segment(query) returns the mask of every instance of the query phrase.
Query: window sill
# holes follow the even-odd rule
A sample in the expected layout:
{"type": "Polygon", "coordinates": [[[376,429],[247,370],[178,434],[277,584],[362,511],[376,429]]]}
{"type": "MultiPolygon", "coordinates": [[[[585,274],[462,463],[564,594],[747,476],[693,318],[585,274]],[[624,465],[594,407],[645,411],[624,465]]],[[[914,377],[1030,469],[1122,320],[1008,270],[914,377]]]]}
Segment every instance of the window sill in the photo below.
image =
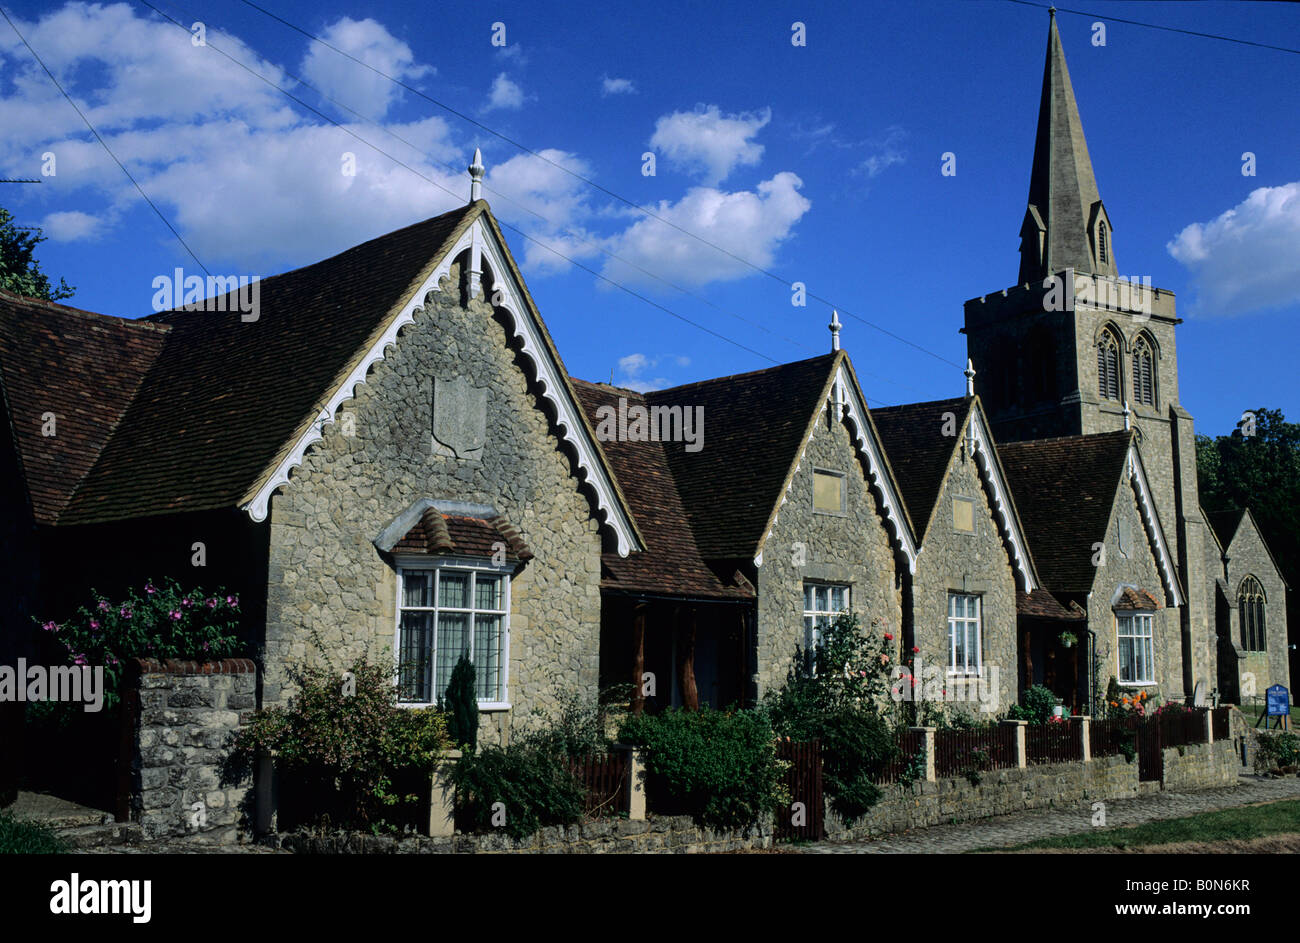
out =
{"type": "MultiPolygon", "coordinates": [[[[479,713],[486,713],[508,711],[512,708],[509,701],[479,701],[478,706],[479,713]]],[[[437,707],[435,702],[422,703],[418,702],[398,702],[397,707],[408,709],[425,709],[437,707]]]]}
{"type": "Polygon", "coordinates": [[[1119,681],[1117,682],[1120,687],[1154,687],[1158,685],[1153,679],[1148,681],[1119,681]]]}

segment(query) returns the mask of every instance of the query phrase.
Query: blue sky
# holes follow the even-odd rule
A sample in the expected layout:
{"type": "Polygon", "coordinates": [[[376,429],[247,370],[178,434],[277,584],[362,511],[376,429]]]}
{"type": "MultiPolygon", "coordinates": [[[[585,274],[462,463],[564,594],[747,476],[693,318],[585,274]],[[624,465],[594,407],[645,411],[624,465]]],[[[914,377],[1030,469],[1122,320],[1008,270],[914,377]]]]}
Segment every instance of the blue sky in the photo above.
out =
{"type": "MultiPolygon", "coordinates": [[[[962,302],[1015,282],[1048,23],[1045,10],[1002,1],[701,4],[513,3],[450,5],[266,1],[267,8],[485,126],[480,127],[387,81],[237,0],[155,1],[182,24],[204,23],[206,47],[141,4],[16,3],[4,7],[171,223],[212,273],[266,275],[296,267],[465,202],[472,150],[482,147],[491,202],[571,374],[643,388],[668,386],[808,357],[829,349],[827,304],[791,305],[791,281],[842,309],[843,339],[873,406],[958,395],[963,388],[962,302]],[[225,51],[440,185],[401,167],[221,57],[225,51]],[[731,252],[729,256],[637,212],[638,205],[731,252]],[[720,336],[690,325],[592,275],[595,271],[720,336]],[[791,44],[793,22],[805,23],[806,46],[791,44]],[[943,153],[956,155],[956,175],[940,174],[943,153]],[[485,128],[543,154],[551,163],[522,151],[485,128]],[[344,152],[355,154],[356,175],[343,174],[344,152]],[[655,175],[643,174],[645,152],[655,153],[655,175]],[[503,23],[505,46],[493,45],[494,23],[503,23]]],[[[1295,111],[1300,55],[1106,21],[1105,46],[1093,44],[1095,16],[1059,12],[1060,28],[1120,270],[1178,294],[1181,398],[1203,433],[1227,433],[1244,409],[1270,405],[1300,419],[1293,353],[1300,331],[1300,125],[1295,111]],[[1242,175],[1242,153],[1255,154],[1255,176],[1242,175]]],[[[0,203],[51,238],[38,250],[45,270],[77,286],[71,304],[125,317],[149,314],[155,276],[198,268],[37,67],[7,25],[0,24],[0,174],[38,178],[44,153],[55,154],[56,175],[0,188],[0,203]]],[[[1300,47],[1300,10],[1288,4],[1088,2],[1089,13],[1300,47]]]]}

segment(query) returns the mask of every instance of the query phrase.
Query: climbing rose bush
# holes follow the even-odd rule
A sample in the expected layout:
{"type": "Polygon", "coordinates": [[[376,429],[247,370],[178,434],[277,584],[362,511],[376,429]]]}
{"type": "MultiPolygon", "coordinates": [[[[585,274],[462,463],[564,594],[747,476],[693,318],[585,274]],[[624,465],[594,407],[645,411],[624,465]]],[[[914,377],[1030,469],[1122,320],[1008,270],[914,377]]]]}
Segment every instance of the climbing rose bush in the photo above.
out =
{"type": "Polygon", "coordinates": [[[238,596],[223,590],[183,589],[175,580],[147,581],[140,590],[131,589],[125,597],[112,600],[92,590],[93,602],[79,609],[73,617],[61,623],[36,620],[41,632],[64,650],[70,664],[104,667],[106,706],[113,707],[119,700],[120,682],[129,658],[190,659],[203,661],[231,657],[239,652],[240,603],[238,596]]]}

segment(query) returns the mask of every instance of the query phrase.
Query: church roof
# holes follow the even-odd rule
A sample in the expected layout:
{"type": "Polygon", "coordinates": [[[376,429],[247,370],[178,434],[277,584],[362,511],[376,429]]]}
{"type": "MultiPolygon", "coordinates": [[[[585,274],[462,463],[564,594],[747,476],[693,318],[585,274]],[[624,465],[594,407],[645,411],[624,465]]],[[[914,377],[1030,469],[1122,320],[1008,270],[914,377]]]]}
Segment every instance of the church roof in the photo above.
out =
{"type": "Polygon", "coordinates": [[[1221,546],[1224,550],[1229,546],[1239,527],[1245,513],[1245,509],[1231,509],[1216,511],[1204,511],[1206,518],[1218,539],[1221,546]]]}
{"type": "Polygon", "coordinates": [[[1035,237],[1033,246],[1023,246],[1019,283],[1039,281],[1070,266],[1077,271],[1096,274],[1114,274],[1113,260],[1100,272],[1094,260],[1091,239],[1094,209],[1101,202],[1054,13],[1051,17],[1029,191],[1026,227],[1045,228],[1043,252],[1039,254],[1035,237]]]}
{"type": "Polygon", "coordinates": [[[999,444],[998,450],[1031,545],[1037,567],[1045,585],[1057,592],[1083,592],[1091,589],[1097,572],[1092,562],[1093,544],[1105,539],[1118,488],[1125,475],[1125,463],[1134,432],[1121,431],[999,444]]]}

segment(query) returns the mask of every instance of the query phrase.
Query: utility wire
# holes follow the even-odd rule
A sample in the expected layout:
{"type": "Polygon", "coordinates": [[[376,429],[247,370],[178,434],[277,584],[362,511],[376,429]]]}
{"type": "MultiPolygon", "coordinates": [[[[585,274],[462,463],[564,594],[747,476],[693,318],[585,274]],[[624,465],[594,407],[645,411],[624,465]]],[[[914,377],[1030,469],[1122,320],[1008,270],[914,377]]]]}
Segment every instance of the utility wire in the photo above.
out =
{"type": "Polygon", "coordinates": [[[1300,55],[1300,49],[1279,46],[1215,34],[1131,20],[1118,17],[1059,7],[1030,0],[1006,0],[1012,3],[1065,13],[1078,15],[1159,30],[1204,38],[1214,39],[1249,46],[1300,55]]]}
{"type": "MultiPolygon", "coordinates": [[[[570,258],[552,247],[506,222],[497,220],[503,227],[511,230],[522,238],[534,243],[597,278],[658,309],[676,319],[774,364],[780,361],[696,322],[649,298],[607,277],[582,263],[570,258]]],[[[461,197],[445,186],[376,146],[314,107],[253,70],[208,41],[205,45],[274,88],[356,140],[446,193],[458,199],[461,197]]],[[[147,0],[138,0],[181,29],[190,32],[181,23],[160,10],[147,0]]]]}
{"type": "MultiPolygon", "coordinates": [[[[791,281],[728,250],[630,200],[558,162],[553,160],[397,78],[382,71],[250,0],[239,0],[243,3],[317,43],[349,59],[402,88],[518,149],[535,157],[647,217],[655,220],[694,240],[719,252],[749,268],[778,282],[788,289],[791,281]]],[[[857,314],[840,304],[808,291],[807,296],[900,342],[951,366],[961,369],[965,365],[956,363],[941,355],[857,314]]]]}
{"type": "Polygon", "coordinates": [[[0,13],[47,75],[51,81],[80,117],[95,138],[131,182],[137,191],[200,268],[207,275],[211,274],[187,243],[148,196],[135,178],[114,153],[72,98],[19,30],[4,9],[0,6],[0,13]]]}

